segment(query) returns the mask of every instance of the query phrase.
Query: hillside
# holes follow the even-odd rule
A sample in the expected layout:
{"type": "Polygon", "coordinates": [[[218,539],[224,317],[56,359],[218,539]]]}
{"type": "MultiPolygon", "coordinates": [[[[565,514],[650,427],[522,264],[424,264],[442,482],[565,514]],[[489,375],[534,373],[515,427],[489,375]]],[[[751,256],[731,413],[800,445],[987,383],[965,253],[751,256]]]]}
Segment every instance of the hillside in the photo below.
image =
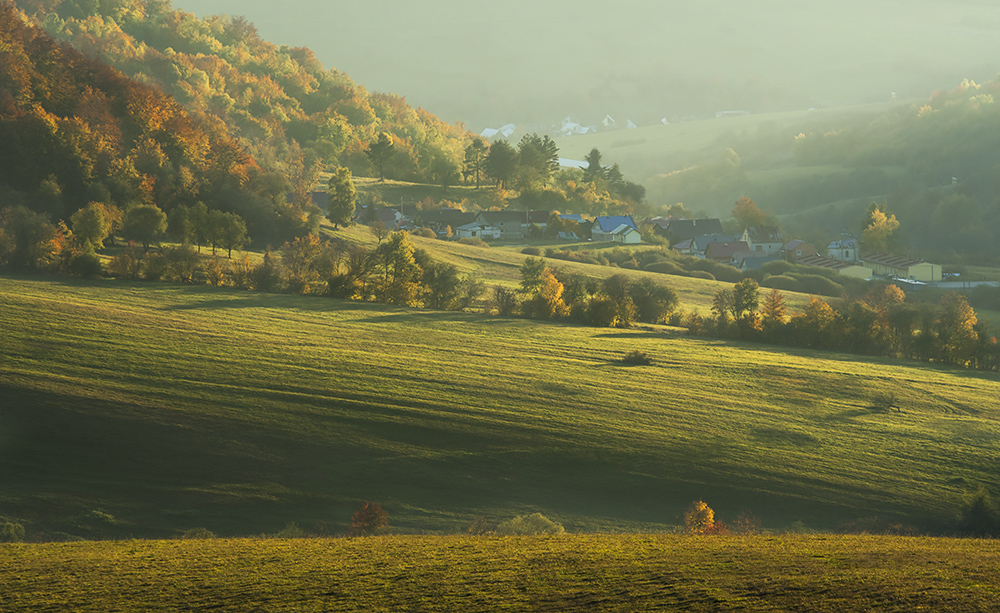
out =
{"type": "Polygon", "coordinates": [[[155,88],[134,81],[99,60],[89,58],[22,21],[15,9],[7,3],[0,6],[0,198],[3,207],[22,204],[55,220],[69,220],[73,213],[92,202],[120,210],[143,204],[156,204],[166,211],[204,201],[211,204],[211,208],[236,211],[247,221],[258,239],[296,235],[307,224],[308,210],[284,204],[284,195],[273,192],[270,178],[251,157],[247,156],[225,127],[187,110],[155,88]]]}
{"type": "Polygon", "coordinates": [[[994,611],[1000,599],[997,569],[1000,559],[996,541],[857,536],[689,537],[672,535],[572,536],[544,538],[408,537],[354,539],[137,541],[33,545],[0,545],[0,606],[6,610],[155,611],[209,608],[220,611],[458,611],[481,610],[530,611],[758,611],[795,610],[844,613],[876,610],[903,613],[919,610],[961,612],[994,611]]]}
{"type": "Polygon", "coordinates": [[[1,392],[6,400],[0,462],[0,515],[25,525],[31,539],[170,536],[200,526],[223,536],[274,532],[290,521],[339,533],[362,500],[380,501],[398,532],[458,532],[480,515],[496,521],[539,510],[574,531],[664,530],[679,524],[681,510],[696,498],[705,499],[727,522],[749,509],[769,528],[903,525],[931,531],[949,531],[966,496],[981,485],[997,491],[993,462],[1000,384],[992,377],[959,370],[801,350],[789,351],[678,335],[667,330],[609,330],[302,297],[169,285],[105,281],[94,283],[5,276],[0,280],[1,392]],[[649,353],[653,366],[625,367],[615,362],[633,348],[649,353]],[[874,407],[883,393],[894,394],[901,411],[883,412],[874,407]]]}
{"type": "Polygon", "coordinates": [[[388,162],[387,173],[394,178],[435,183],[454,182],[459,172],[467,134],[461,126],[445,123],[427,111],[409,106],[401,95],[369,92],[339,70],[324,68],[309,48],[275,44],[262,39],[254,25],[243,17],[215,16],[202,19],[174,7],[170,1],[121,0],[86,4],[60,0],[19,0],[15,2],[52,35],[89,54],[101,57],[130,77],[159,88],[182,103],[191,112],[225,125],[265,168],[282,174],[286,191],[307,192],[320,170],[337,164],[350,167],[355,174],[366,174],[372,169],[364,149],[384,131],[392,135],[397,152],[388,162]]]}

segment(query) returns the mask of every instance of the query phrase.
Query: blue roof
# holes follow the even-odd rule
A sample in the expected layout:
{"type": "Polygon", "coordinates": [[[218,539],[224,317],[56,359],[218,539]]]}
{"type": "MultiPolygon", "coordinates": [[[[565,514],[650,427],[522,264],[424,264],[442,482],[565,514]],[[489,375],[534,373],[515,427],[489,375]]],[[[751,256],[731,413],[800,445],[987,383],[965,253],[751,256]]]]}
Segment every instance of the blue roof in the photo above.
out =
{"type": "Polygon", "coordinates": [[[638,230],[638,229],[634,221],[630,215],[625,215],[621,216],[602,216],[596,217],[595,222],[600,228],[602,231],[610,233],[622,224],[628,225],[634,229],[638,230]]]}

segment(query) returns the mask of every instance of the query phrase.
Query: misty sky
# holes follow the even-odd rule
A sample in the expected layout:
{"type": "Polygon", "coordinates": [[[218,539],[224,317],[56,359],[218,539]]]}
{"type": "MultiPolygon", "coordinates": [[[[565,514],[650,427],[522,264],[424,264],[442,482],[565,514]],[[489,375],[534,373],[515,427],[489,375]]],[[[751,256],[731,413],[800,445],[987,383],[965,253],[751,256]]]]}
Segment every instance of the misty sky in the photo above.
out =
{"type": "Polygon", "coordinates": [[[924,98],[937,88],[950,89],[965,77],[983,81],[1000,73],[1000,3],[971,0],[883,0],[824,2],[797,0],[672,0],[578,1],[378,0],[320,2],[308,0],[175,0],[176,7],[202,16],[221,13],[245,16],[255,23],[263,38],[275,43],[310,47],[327,68],[339,68],[370,90],[397,93],[450,121],[464,121],[473,131],[509,122],[549,124],[569,114],[584,123],[595,123],[607,113],[645,125],[672,116],[711,116],[716,110],[736,109],[763,112],[886,101],[894,90],[899,99],[924,98]]]}

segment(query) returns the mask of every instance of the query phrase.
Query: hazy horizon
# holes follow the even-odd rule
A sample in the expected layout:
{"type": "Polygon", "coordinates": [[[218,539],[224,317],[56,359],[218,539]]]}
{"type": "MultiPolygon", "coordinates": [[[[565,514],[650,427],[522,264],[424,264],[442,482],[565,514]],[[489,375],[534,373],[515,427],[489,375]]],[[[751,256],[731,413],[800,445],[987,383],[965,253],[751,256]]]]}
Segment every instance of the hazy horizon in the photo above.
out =
{"type": "Polygon", "coordinates": [[[1000,69],[1000,5],[973,1],[888,0],[878,3],[851,1],[816,6],[792,0],[678,2],[627,1],[613,6],[592,1],[536,3],[518,0],[501,4],[452,0],[410,3],[381,0],[345,3],[286,2],[279,4],[262,0],[177,0],[174,7],[203,16],[214,14],[244,15],[271,43],[310,47],[325,67],[339,69],[371,91],[393,92],[451,122],[462,121],[474,132],[508,123],[549,125],[568,115],[585,124],[596,123],[607,114],[645,126],[675,116],[709,117],[719,110],[778,111],[889,101],[894,91],[898,99],[923,98],[936,89],[950,89],[963,79],[993,79],[1000,69]]]}

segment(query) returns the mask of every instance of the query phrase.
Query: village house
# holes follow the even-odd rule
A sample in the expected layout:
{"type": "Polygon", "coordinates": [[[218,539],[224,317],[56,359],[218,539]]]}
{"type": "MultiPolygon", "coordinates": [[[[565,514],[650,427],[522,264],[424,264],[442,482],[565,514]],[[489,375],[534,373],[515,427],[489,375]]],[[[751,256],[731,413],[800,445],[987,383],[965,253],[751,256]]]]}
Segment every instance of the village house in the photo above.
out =
{"type": "Polygon", "coordinates": [[[782,233],[778,227],[774,226],[758,226],[745,229],[739,240],[747,243],[752,251],[760,251],[770,255],[775,255],[779,254],[784,244],[782,233]]]}
{"type": "Polygon", "coordinates": [[[722,235],[724,231],[720,220],[711,218],[690,220],[686,219],[678,219],[668,218],[669,220],[665,227],[661,224],[657,225],[662,229],[657,231],[668,239],[672,245],[700,236],[711,235],[722,235]]]}
{"type": "Polygon", "coordinates": [[[639,231],[627,224],[622,224],[612,231],[612,241],[617,243],[626,244],[641,244],[641,235],[639,231]]]}
{"type": "Polygon", "coordinates": [[[710,260],[722,263],[731,263],[734,255],[738,252],[747,252],[751,251],[748,244],[743,241],[716,241],[708,244],[704,253],[704,258],[710,260]]]}
{"type": "Polygon", "coordinates": [[[842,234],[841,239],[830,243],[827,248],[827,256],[833,259],[846,262],[856,262],[858,259],[858,243],[856,238],[852,235],[846,232],[842,234]]]}
{"type": "Polygon", "coordinates": [[[426,210],[419,213],[418,220],[421,225],[434,231],[437,235],[442,237],[447,236],[449,227],[455,235],[459,227],[475,222],[474,221],[477,214],[453,208],[442,208],[433,210],[426,210]]]}
{"type": "Polygon", "coordinates": [[[758,251],[749,251],[745,252],[735,252],[729,263],[742,271],[753,270],[759,270],[764,264],[775,261],[782,261],[781,255],[771,255],[758,251]]]}
{"type": "Polygon", "coordinates": [[[612,233],[624,224],[638,231],[637,225],[630,215],[623,215],[621,216],[599,216],[595,218],[591,231],[591,237],[593,241],[609,241],[613,240],[612,233]]]}
{"type": "Polygon", "coordinates": [[[501,238],[502,234],[501,229],[486,224],[473,222],[458,227],[455,231],[455,235],[459,238],[479,238],[485,240],[495,240],[501,238]]]}
{"type": "Polygon", "coordinates": [[[688,250],[688,254],[703,259],[705,258],[708,245],[715,242],[737,242],[736,236],[716,234],[712,235],[697,236],[691,239],[691,245],[688,250]]]}
{"type": "Polygon", "coordinates": [[[806,257],[810,257],[818,255],[818,250],[810,244],[800,240],[794,239],[785,244],[782,248],[781,252],[784,259],[791,261],[795,261],[806,257]]]}
{"type": "Polygon", "coordinates": [[[524,211],[491,211],[487,212],[480,212],[475,219],[475,223],[484,226],[489,226],[498,230],[500,235],[496,238],[509,241],[519,241],[523,239],[526,231],[525,222],[526,217],[524,211]]]}
{"type": "Polygon", "coordinates": [[[938,282],[942,280],[942,266],[912,258],[890,254],[874,254],[863,258],[863,263],[876,273],[888,277],[897,277],[901,279],[925,282],[938,282]]]}

